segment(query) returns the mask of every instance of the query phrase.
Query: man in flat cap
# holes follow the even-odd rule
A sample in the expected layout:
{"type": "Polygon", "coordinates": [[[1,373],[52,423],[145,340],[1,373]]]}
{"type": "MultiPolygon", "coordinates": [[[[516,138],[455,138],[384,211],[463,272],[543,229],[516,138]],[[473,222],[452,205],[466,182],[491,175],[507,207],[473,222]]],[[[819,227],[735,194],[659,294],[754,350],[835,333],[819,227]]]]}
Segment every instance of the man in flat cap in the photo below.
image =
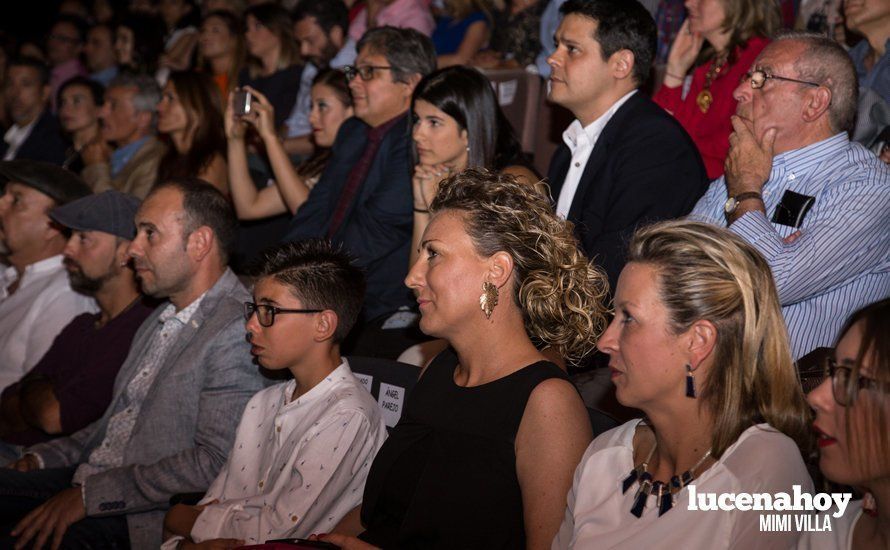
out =
{"type": "Polygon", "coordinates": [[[140,203],[138,198],[113,190],[96,195],[90,195],[50,211],[50,218],[71,232],[63,253],[65,266],[73,289],[94,297],[99,307],[99,313],[84,313],[74,318],[58,335],[47,353],[25,377],[3,390],[0,401],[0,459],[7,462],[17,458],[19,449],[79,430],[101,417],[110,403],[115,378],[127,354],[136,331],[153,310],[153,303],[143,299],[126,251],[135,234],[134,217],[140,203]]]}
{"type": "Polygon", "coordinates": [[[49,213],[52,209],[90,194],[90,188],[75,175],[58,167],[45,163],[24,160],[0,162],[0,177],[6,180],[4,192],[0,198],[0,243],[5,249],[5,265],[0,264],[0,390],[17,381],[41,359],[61,330],[75,317],[85,312],[94,312],[98,308],[92,297],[77,292],[70,286],[64,265],[62,252],[67,241],[61,229],[50,221],[49,213]]]}

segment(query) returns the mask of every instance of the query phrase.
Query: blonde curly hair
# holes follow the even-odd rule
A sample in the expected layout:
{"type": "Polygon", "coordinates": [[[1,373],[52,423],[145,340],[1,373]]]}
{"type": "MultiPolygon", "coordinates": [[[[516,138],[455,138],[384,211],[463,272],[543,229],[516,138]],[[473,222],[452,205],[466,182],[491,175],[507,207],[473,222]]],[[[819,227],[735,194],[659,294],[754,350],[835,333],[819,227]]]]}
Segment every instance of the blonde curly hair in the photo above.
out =
{"type": "Polygon", "coordinates": [[[545,192],[540,189],[520,183],[512,176],[479,169],[467,169],[442,181],[430,208],[433,213],[445,210],[454,210],[462,213],[466,229],[480,255],[488,257],[502,251],[510,255],[514,263],[514,302],[522,312],[527,334],[538,347],[552,346],[570,363],[576,363],[593,350],[599,337],[607,325],[608,280],[603,272],[588,261],[579,249],[570,223],[555,216],[545,192]]]}

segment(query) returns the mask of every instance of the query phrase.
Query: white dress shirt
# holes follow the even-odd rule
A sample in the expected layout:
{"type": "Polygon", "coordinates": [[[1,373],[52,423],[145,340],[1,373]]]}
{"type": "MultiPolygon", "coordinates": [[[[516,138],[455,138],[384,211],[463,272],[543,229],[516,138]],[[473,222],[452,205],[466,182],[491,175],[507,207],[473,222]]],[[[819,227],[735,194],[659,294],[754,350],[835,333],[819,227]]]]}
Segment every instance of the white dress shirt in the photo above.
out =
{"type": "Polygon", "coordinates": [[[2,160],[7,161],[14,160],[18,150],[24,142],[29,136],[40,117],[39,116],[30,123],[23,127],[13,124],[6,132],[3,139],[7,143],[8,148],[2,160]]]}
{"type": "MultiPolygon", "coordinates": [[[[208,503],[195,522],[190,534],[195,543],[218,538],[242,539],[247,544],[258,544],[270,539],[296,537],[304,538],[313,533],[327,533],[350,511],[361,503],[365,481],[374,457],[386,438],[386,429],[377,403],[352,373],[345,361],[319,384],[295,400],[291,399],[296,386],[293,380],[263,390],[255,395],[245,408],[228,461],[200,503],[208,503]]],[[[180,537],[166,540],[163,548],[175,548],[180,537]]]]}
{"type": "MultiPolygon", "coordinates": [[[[661,548],[670,549],[732,549],[785,550],[795,545],[800,532],[759,532],[760,515],[773,513],[756,511],[689,510],[689,485],[676,493],[674,506],[660,517],[654,497],[650,498],[640,518],[631,513],[638,484],[622,494],[622,482],[634,467],[633,437],[640,420],[633,420],[599,436],[591,443],[576,470],[564,520],[552,545],[553,550],[574,548],[631,549],[661,548]]],[[[766,424],[759,424],[745,430],[711,467],[692,481],[697,493],[792,493],[792,485],[800,485],[803,493],[813,493],[813,484],[797,446],[793,440],[766,424]]]]}
{"type": "Polygon", "coordinates": [[[572,152],[571,162],[558,198],[556,211],[557,215],[563,218],[567,218],[575,195],[588,160],[603,130],[615,113],[637,90],[633,90],[614,103],[605,113],[585,127],[582,127],[580,121],[575,119],[563,133],[563,140],[572,152]]]}
{"type": "Polygon", "coordinates": [[[60,255],[56,255],[27,266],[14,293],[9,295],[8,288],[19,278],[15,267],[0,268],[0,342],[0,391],[20,379],[43,357],[55,338],[74,317],[86,312],[97,312],[98,308],[94,298],[76,292],[70,287],[69,280],[60,255]]]}

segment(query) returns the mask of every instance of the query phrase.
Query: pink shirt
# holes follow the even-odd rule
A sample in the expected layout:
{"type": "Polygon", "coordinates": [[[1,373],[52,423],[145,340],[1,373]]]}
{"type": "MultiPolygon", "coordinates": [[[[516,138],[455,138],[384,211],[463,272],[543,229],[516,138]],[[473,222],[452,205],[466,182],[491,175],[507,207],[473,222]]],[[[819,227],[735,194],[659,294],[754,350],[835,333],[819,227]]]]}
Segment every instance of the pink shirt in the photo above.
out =
{"type": "MultiPolygon", "coordinates": [[[[431,35],[435,26],[433,18],[428,6],[429,2],[422,0],[394,0],[380,11],[376,19],[376,27],[391,26],[403,28],[412,28],[427,36],[431,35]]],[[[358,41],[368,28],[367,21],[367,8],[363,8],[357,15],[350,26],[349,34],[354,40],[358,41]]]]}

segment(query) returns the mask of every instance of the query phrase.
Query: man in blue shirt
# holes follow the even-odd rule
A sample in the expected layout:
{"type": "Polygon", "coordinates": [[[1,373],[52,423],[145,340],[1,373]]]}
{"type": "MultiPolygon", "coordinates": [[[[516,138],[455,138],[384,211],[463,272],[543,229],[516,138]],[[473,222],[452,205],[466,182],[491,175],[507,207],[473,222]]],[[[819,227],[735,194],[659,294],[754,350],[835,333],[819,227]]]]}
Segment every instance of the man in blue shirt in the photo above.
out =
{"type": "Polygon", "coordinates": [[[858,308],[890,295],[890,226],[887,222],[890,205],[890,169],[864,148],[847,137],[854,124],[858,94],[855,69],[845,51],[831,39],[812,34],[789,33],[779,37],[759,55],[748,76],[733,93],[738,102],[725,176],[715,180],[689,216],[727,226],[759,250],[771,265],[796,360],[816,349],[832,345],[845,319],[858,308]]]}

